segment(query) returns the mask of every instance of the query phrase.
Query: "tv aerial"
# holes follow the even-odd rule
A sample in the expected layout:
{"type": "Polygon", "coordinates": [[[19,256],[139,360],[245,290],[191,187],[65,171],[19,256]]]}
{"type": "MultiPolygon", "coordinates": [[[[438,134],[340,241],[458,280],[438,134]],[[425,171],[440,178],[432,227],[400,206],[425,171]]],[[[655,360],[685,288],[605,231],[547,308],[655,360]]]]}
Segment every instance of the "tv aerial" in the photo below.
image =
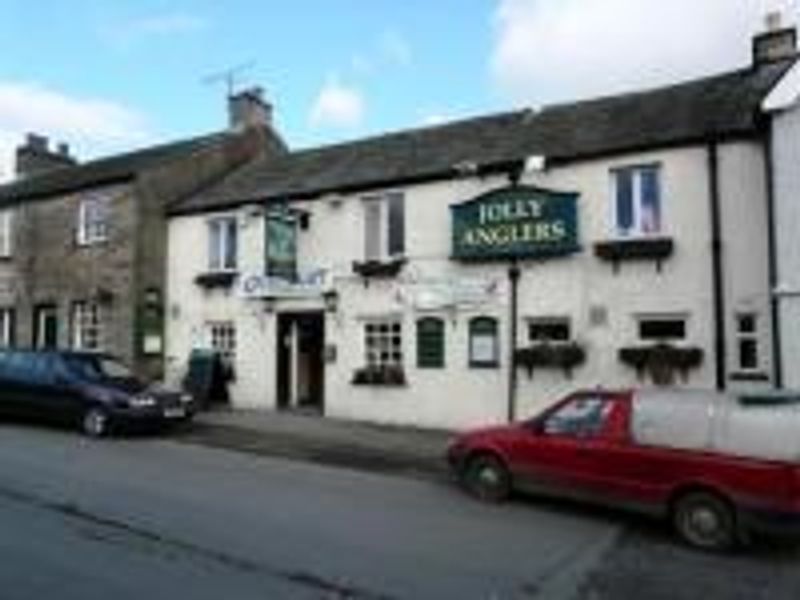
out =
{"type": "Polygon", "coordinates": [[[242,83],[244,79],[243,73],[252,69],[256,64],[256,60],[250,60],[210,74],[201,79],[201,83],[208,85],[225,84],[228,97],[233,96],[236,87],[242,83]]]}

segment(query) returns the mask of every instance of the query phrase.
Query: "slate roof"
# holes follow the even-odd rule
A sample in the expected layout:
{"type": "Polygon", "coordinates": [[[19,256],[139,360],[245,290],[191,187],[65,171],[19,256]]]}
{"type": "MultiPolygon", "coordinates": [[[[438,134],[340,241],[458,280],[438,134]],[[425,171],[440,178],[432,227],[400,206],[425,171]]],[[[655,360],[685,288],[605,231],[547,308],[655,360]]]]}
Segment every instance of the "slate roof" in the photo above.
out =
{"type": "Polygon", "coordinates": [[[470,162],[487,169],[521,160],[530,155],[543,155],[554,162],[693,143],[710,139],[754,135],[760,128],[760,102],[795,61],[788,60],[661,88],[573,103],[548,106],[537,112],[524,110],[486,116],[426,128],[407,130],[341,144],[292,152],[281,157],[254,161],[236,170],[216,185],[172,207],[172,214],[201,212],[258,201],[292,198],[308,198],[326,193],[343,192],[454,175],[454,165],[470,162]]]}
{"type": "Polygon", "coordinates": [[[132,178],[140,171],[189,154],[198,150],[224,141],[230,134],[224,131],[203,136],[150,147],[70,166],[59,167],[23,178],[0,186],[0,205],[13,203],[65,193],[92,186],[128,180],[132,178]]]}

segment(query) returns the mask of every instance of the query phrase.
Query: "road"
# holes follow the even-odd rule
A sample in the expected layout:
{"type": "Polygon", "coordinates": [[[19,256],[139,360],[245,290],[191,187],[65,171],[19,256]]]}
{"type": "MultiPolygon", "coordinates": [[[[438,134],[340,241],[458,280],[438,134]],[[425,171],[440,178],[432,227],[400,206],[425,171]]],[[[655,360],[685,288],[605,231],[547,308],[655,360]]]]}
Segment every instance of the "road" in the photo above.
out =
{"type": "Polygon", "coordinates": [[[663,600],[795,600],[800,597],[800,561],[795,547],[758,546],[752,552],[731,556],[716,556],[690,551],[676,542],[663,527],[613,514],[554,503],[517,501],[501,506],[485,506],[466,497],[447,482],[410,479],[193,446],[156,438],[92,441],[67,432],[0,425],[0,596],[3,600],[38,599],[57,594],[60,599],[206,598],[398,599],[532,599],[606,600],[634,597],[663,600]]]}
{"type": "Polygon", "coordinates": [[[554,510],[534,510],[522,503],[488,507],[466,497],[446,482],[427,482],[202,448],[152,438],[94,441],[66,432],[6,426],[0,428],[0,595],[3,599],[44,598],[55,592],[60,599],[170,597],[173,593],[182,598],[438,598],[520,598],[565,596],[614,539],[618,528],[611,519],[554,510]]]}

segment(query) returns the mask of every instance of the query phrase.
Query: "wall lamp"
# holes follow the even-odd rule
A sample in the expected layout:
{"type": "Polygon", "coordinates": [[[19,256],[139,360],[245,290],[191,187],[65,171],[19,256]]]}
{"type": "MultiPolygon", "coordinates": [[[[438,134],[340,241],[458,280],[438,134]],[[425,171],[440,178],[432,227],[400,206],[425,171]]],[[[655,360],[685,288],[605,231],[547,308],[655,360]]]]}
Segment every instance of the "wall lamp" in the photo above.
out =
{"type": "Polygon", "coordinates": [[[325,310],[328,313],[335,313],[338,311],[339,299],[339,293],[335,290],[328,290],[322,293],[325,310]]]}

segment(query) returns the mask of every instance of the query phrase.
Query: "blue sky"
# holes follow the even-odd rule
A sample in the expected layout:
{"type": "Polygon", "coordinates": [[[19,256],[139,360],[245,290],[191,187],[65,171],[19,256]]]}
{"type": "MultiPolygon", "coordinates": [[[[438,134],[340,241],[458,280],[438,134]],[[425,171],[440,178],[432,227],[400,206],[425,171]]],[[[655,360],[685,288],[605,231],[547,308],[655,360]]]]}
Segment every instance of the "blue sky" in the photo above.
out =
{"type": "Polygon", "coordinates": [[[135,2],[86,0],[40,2],[0,0],[0,171],[9,176],[8,155],[25,131],[34,130],[71,143],[81,158],[218,129],[225,125],[224,84],[203,83],[208,75],[246,62],[251,65],[240,73],[240,85],[261,85],[275,104],[277,126],[292,147],[314,145],[476,114],[663,83],[747,64],[750,38],[767,9],[782,8],[791,22],[797,10],[793,0],[449,0],[409,0],[173,1],[139,0],[135,2]]]}

